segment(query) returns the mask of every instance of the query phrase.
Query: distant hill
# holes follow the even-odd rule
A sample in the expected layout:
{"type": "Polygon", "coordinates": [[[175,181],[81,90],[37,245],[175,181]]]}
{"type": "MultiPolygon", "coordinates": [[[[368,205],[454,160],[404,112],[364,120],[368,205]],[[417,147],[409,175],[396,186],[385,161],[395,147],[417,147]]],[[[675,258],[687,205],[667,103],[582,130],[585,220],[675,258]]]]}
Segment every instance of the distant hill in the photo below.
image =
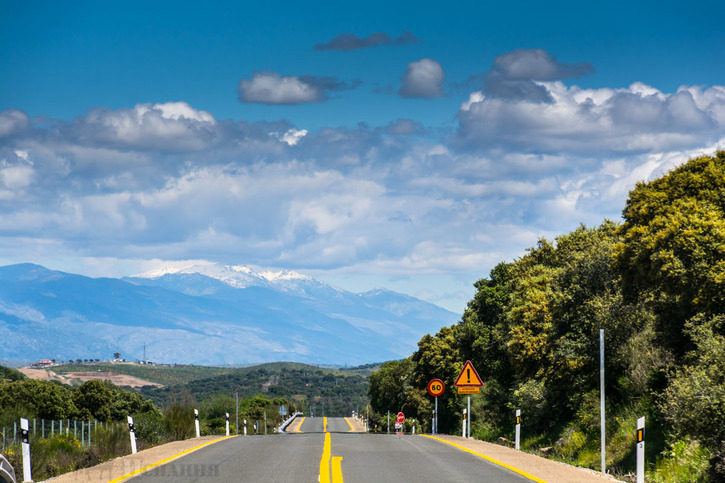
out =
{"type": "Polygon", "coordinates": [[[6,360],[111,358],[115,351],[130,360],[148,359],[155,362],[214,365],[263,363],[283,360],[316,364],[355,365],[400,358],[410,353],[424,334],[434,332],[459,320],[459,315],[412,297],[380,289],[361,294],[351,293],[294,272],[257,273],[246,267],[206,265],[176,271],[168,270],[124,279],[92,278],[51,270],[31,263],[0,267],[0,350],[6,360]]]}
{"type": "MultiPolygon", "coordinates": [[[[372,368],[366,366],[340,370],[330,369],[299,363],[282,362],[263,364],[244,368],[220,369],[223,373],[203,378],[193,377],[187,382],[160,388],[145,387],[141,389],[141,394],[149,398],[160,407],[164,407],[175,398],[182,394],[188,393],[200,402],[209,397],[220,394],[230,396],[238,394],[240,398],[245,398],[263,395],[269,398],[285,398],[294,402],[308,414],[332,416],[349,416],[352,411],[358,410],[367,404],[368,375],[372,368]]],[[[159,376],[165,371],[174,374],[178,368],[160,368],[159,376]]]]}

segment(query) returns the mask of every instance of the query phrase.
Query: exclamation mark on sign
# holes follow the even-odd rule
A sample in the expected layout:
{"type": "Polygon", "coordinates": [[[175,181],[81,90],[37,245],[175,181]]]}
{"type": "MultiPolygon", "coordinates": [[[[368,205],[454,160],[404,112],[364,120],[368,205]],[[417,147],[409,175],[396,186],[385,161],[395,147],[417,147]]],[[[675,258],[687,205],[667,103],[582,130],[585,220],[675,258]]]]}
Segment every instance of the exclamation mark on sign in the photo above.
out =
{"type": "Polygon", "coordinates": [[[471,368],[467,369],[467,380],[468,378],[467,383],[471,384],[469,383],[471,382],[470,380],[470,369],[471,368]]]}

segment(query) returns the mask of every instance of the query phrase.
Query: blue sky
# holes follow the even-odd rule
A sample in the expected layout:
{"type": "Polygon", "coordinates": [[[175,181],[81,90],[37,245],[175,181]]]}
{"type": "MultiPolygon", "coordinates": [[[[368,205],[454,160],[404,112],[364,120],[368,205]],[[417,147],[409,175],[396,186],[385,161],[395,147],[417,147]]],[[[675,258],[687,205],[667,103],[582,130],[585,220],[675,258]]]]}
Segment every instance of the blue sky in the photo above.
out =
{"type": "Polygon", "coordinates": [[[366,2],[358,6],[329,2],[108,2],[1,2],[0,27],[0,264],[33,261],[54,268],[97,276],[129,275],[164,265],[200,260],[274,268],[290,268],[357,292],[381,286],[418,296],[460,313],[473,294],[472,284],[499,262],[517,258],[540,237],[552,238],[581,224],[598,225],[605,217],[618,219],[627,194],[635,182],[656,177],[694,155],[725,148],[725,41],[722,2],[453,2],[366,2]]]}

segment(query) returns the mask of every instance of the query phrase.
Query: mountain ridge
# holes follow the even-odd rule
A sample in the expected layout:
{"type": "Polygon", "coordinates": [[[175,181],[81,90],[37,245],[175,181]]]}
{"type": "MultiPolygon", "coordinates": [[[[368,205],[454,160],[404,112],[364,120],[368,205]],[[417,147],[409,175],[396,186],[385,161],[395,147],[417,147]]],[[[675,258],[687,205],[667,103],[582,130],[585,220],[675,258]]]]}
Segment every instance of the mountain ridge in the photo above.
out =
{"type": "Polygon", "coordinates": [[[243,266],[206,266],[203,274],[193,268],[120,278],[93,278],[52,270],[32,263],[0,267],[0,347],[3,359],[22,360],[47,358],[60,360],[91,357],[105,359],[119,351],[128,359],[146,359],[161,363],[224,364],[251,364],[287,360],[304,363],[340,365],[361,364],[404,357],[414,349],[419,338],[457,321],[459,315],[413,297],[382,289],[355,294],[292,271],[260,273],[243,266]]]}

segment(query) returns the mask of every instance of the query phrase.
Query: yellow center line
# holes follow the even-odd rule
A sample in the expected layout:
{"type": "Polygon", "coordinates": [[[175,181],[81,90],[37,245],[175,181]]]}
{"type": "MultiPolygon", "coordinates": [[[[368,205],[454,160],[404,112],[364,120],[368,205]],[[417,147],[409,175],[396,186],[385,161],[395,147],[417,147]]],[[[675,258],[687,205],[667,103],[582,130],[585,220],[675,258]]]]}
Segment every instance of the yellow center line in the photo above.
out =
{"type": "Polygon", "coordinates": [[[350,426],[350,430],[347,432],[353,432],[354,430],[354,428],[351,422],[345,417],[344,419],[348,424],[350,426]]]}
{"type": "Polygon", "coordinates": [[[428,435],[419,435],[422,436],[439,441],[450,445],[469,453],[480,457],[497,465],[501,466],[529,479],[538,483],[547,483],[547,482],[530,474],[505,463],[501,462],[490,457],[467,448],[452,442],[447,441],[443,439],[428,435]]]}
{"type": "Polygon", "coordinates": [[[342,473],[341,463],[344,458],[339,456],[331,457],[331,433],[326,432],[322,456],[320,462],[319,483],[344,483],[342,473]]]}
{"type": "Polygon", "coordinates": [[[327,427],[327,417],[323,417],[323,432],[327,432],[326,425],[327,427]]]}
{"type": "Polygon", "coordinates": [[[302,433],[300,429],[302,424],[304,421],[305,417],[302,417],[299,424],[298,425],[295,432],[302,433]]]}
{"type": "Polygon", "coordinates": [[[110,481],[107,483],[118,483],[126,479],[144,472],[150,469],[161,465],[189,453],[208,445],[221,441],[225,439],[231,438],[237,436],[228,436],[217,439],[210,441],[204,443],[157,462],[153,464],[146,466],[110,481]]]}
{"type": "Polygon", "coordinates": [[[330,470],[331,448],[331,437],[330,433],[325,433],[325,438],[322,456],[321,459],[320,464],[319,483],[330,483],[330,470]]]}

